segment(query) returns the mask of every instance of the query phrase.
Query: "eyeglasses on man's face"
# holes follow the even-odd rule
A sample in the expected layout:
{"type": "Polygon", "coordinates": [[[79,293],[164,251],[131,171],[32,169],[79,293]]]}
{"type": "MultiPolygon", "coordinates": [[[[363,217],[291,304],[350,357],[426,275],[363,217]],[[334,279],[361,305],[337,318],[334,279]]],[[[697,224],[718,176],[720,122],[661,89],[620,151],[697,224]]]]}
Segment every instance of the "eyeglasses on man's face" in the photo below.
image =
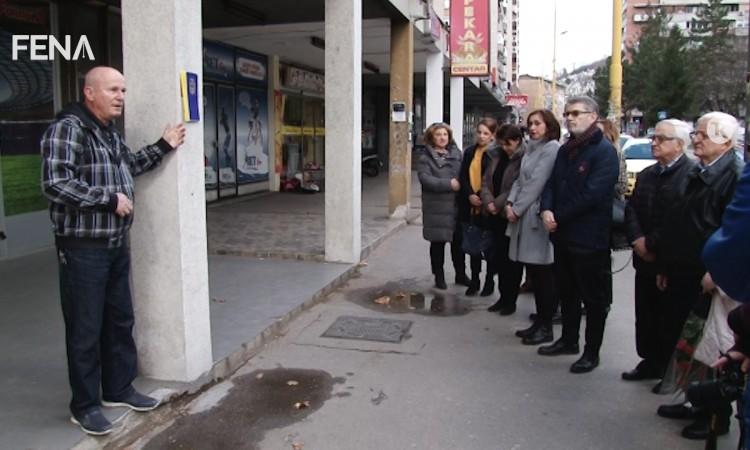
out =
{"type": "Polygon", "coordinates": [[[708,136],[705,132],[698,130],[691,132],[690,135],[691,139],[697,139],[704,140],[708,138],[708,136]]]}
{"type": "Polygon", "coordinates": [[[581,115],[584,114],[589,114],[593,112],[594,111],[576,110],[572,110],[570,111],[566,111],[563,113],[563,117],[567,119],[569,117],[576,118],[581,115]]]}
{"type": "Polygon", "coordinates": [[[654,135],[651,139],[652,144],[653,143],[660,144],[667,141],[671,141],[676,139],[676,137],[661,135],[654,135]]]}

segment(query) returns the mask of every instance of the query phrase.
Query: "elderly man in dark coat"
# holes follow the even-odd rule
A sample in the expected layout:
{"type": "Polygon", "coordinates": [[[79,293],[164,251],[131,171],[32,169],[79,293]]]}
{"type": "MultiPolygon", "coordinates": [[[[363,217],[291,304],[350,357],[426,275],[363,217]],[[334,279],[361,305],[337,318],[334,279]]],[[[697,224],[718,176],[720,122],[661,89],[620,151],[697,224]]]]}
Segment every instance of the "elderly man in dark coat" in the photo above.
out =
{"type": "MultiPolygon", "coordinates": [[[[720,227],[723,214],[733,195],[743,165],[732,150],[737,138],[737,123],[735,117],[719,112],[711,112],[698,119],[695,131],[691,134],[695,155],[698,159],[698,163],[689,174],[683,201],[673,205],[665,214],[667,232],[656,254],[657,274],[657,287],[664,292],[664,307],[669,310],[669,321],[664,321],[660,329],[660,348],[670,356],[676,345],[683,327],[691,311],[701,317],[707,317],[712,296],[704,292],[701,282],[707,271],[700,256],[707,239],[720,227]]],[[[705,439],[708,435],[708,416],[698,416],[696,422],[684,428],[681,435],[690,439],[705,439]]],[[[661,416],[673,418],[683,418],[688,416],[684,405],[661,405],[657,412],[661,416]]],[[[724,435],[728,432],[731,408],[728,403],[717,412],[717,432],[724,435]]]]}
{"type": "Polygon", "coordinates": [[[695,166],[694,162],[684,155],[684,150],[690,142],[690,127],[684,122],[672,118],[657,123],[652,141],[652,153],[657,163],[646,168],[638,175],[635,188],[626,208],[626,224],[628,239],[633,247],[633,265],[635,269],[635,308],[636,350],[642,360],[633,370],[623,373],[622,378],[629,381],[661,378],[666,368],[673,347],[661,351],[659,333],[664,321],[673,320],[665,309],[662,292],[657,289],[655,259],[663,238],[670,231],[664,228],[665,212],[673,205],[681,201],[687,181],[687,175],[695,166]]]}

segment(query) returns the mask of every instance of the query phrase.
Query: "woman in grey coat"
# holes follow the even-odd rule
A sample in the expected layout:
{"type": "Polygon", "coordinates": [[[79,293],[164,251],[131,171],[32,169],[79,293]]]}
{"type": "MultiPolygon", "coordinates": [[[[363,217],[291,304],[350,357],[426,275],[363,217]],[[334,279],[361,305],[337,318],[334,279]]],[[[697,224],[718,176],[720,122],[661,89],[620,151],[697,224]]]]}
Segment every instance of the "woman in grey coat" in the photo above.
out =
{"type": "Polygon", "coordinates": [[[426,149],[420,156],[417,168],[422,192],[423,237],[430,242],[430,257],[432,272],[435,277],[435,286],[439,289],[446,289],[444,270],[445,244],[451,241],[451,251],[454,264],[459,257],[463,260],[464,256],[459,243],[455,242],[454,237],[457,211],[456,206],[456,193],[461,189],[458,179],[461,162],[461,153],[453,141],[451,128],[443,123],[435,123],[426,130],[424,137],[426,149]]]}
{"type": "Polygon", "coordinates": [[[537,110],[528,115],[527,124],[530,138],[521,165],[519,176],[512,186],[505,209],[508,221],[507,234],[510,238],[509,251],[509,259],[524,264],[527,272],[534,281],[534,291],[537,313],[536,320],[528,329],[518,331],[516,335],[523,338],[522,343],[528,345],[534,345],[553,341],[552,316],[556,308],[556,299],[553,267],[554,257],[553,248],[546,230],[539,215],[540,211],[540,197],[551,174],[559,147],[560,125],[549,110],[537,110]]]}

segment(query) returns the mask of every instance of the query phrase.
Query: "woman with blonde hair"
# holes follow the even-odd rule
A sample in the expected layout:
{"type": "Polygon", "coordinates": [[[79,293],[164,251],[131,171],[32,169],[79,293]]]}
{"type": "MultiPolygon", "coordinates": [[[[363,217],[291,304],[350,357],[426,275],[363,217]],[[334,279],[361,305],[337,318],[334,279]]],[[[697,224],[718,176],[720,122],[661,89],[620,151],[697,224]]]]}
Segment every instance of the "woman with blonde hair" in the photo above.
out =
{"type": "MultiPolygon", "coordinates": [[[[435,280],[435,288],[446,289],[444,270],[445,244],[451,241],[451,253],[455,268],[459,259],[463,261],[464,256],[460,243],[454,239],[456,227],[456,194],[461,186],[458,179],[462,156],[452,137],[452,131],[446,123],[434,123],[426,131],[424,137],[426,148],[419,157],[417,168],[422,193],[423,237],[430,242],[430,257],[431,267],[435,280]]],[[[459,273],[465,276],[461,267],[459,273]]]]}
{"type": "MultiPolygon", "coordinates": [[[[472,224],[483,229],[489,229],[489,223],[486,213],[483,213],[482,201],[480,197],[481,193],[483,174],[491,163],[490,152],[494,146],[494,136],[497,129],[497,123],[495,119],[486,117],[480,120],[475,131],[475,143],[465,149],[459,175],[461,188],[457,197],[458,220],[461,225],[472,224]]],[[[470,255],[471,280],[466,291],[466,296],[472,296],[478,293],[480,285],[480,275],[482,263],[482,255],[470,255]]],[[[487,255],[487,267],[485,281],[481,294],[483,296],[490,296],[494,290],[494,282],[493,278],[496,270],[492,255],[487,255]]]]}

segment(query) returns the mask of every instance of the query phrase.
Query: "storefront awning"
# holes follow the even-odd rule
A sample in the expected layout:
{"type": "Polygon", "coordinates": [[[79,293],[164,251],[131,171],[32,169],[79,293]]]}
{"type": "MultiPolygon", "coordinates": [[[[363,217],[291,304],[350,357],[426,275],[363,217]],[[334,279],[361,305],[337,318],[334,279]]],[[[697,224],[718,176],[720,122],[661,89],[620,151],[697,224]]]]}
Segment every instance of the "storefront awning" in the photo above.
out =
{"type": "Polygon", "coordinates": [[[504,98],[497,93],[495,93],[489,83],[481,80],[479,87],[470,81],[465,79],[464,86],[464,101],[465,109],[476,108],[490,112],[499,110],[501,108],[505,105],[504,98]]]}

